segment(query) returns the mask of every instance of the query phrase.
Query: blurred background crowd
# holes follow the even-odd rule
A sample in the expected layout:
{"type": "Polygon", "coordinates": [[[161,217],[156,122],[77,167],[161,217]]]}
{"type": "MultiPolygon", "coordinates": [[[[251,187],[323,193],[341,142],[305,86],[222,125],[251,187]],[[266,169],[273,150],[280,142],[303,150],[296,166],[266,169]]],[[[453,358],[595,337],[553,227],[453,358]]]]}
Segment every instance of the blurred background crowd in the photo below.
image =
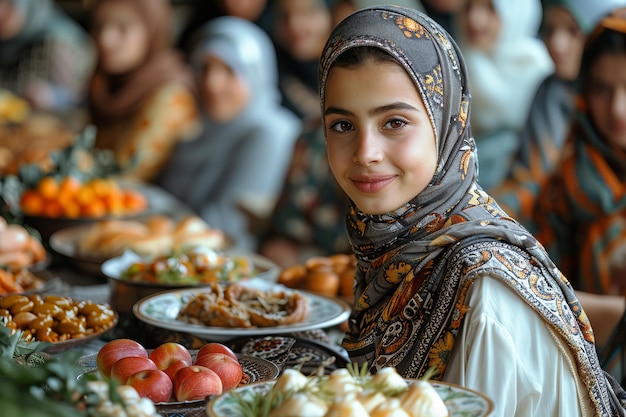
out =
{"type": "MultiPolygon", "coordinates": [[[[32,162],[46,159],[49,149],[68,145],[73,134],[95,125],[94,148],[110,151],[119,177],[158,185],[184,202],[210,224],[222,229],[242,248],[255,251],[287,267],[313,256],[350,252],[343,221],[347,202],[328,169],[317,87],[317,67],[320,53],[333,26],[354,10],[385,2],[377,0],[0,0],[0,175],[14,172],[18,161],[32,162]]],[[[479,183],[516,219],[533,231],[581,295],[601,347],[609,340],[624,312],[626,289],[626,29],[625,0],[395,0],[391,2],[422,10],[450,32],[461,48],[468,64],[472,103],[472,127],[479,155],[479,183]]]]}

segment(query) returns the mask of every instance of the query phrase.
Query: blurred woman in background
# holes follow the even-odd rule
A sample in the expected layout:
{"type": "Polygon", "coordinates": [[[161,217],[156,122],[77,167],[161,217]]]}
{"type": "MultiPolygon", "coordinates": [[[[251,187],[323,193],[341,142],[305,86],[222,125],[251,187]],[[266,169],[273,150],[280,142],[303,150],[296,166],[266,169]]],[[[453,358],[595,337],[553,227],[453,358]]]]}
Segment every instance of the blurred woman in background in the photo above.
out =
{"type": "Polygon", "coordinates": [[[467,63],[472,94],[472,120],[479,158],[479,185],[488,190],[498,185],[504,180],[510,169],[511,162],[519,146],[519,136],[527,117],[534,94],[542,80],[553,70],[553,65],[545,46],[537,37],[541,19],[541,4],[539,0],[518,0],[514,2],[503,0],[467,0],[465,6],[457,16],[455,28],[457,39],[467,63]]]}
{"type": "Polygon", "coordinates": [[[224,16],[209,21],[194,37],[191,59],[196,76],[204,122],[204,131],[198,139],[178,144],[159,180],[159,184],[191,207],[209,224],[225,231],[240,249],[256,249],[256,241],[251,228],[247,212],[264,211],[273,206],[283,183],[293,150],[294,143],[300,133],[301,125],[297,117],[280,104],[281,98],[278,88],[278,77],[275,52],[270,38],[261,28],[246,19],[224,16]]]}
{"type": "Polygon", "coordinates": [[[561,157],[540,189],[533,213],[533,221],[536,226],[535,235],[579,293],[580,299],[591,320],[599,345],[603,345],[624,311],[626,291],[626,191],[626,70],[626,10],[622,9],[621,13],[603,19],[596,30],[591,34],[584,52],[581,67],[580,94],[571,129],[561,152],[561,157]],[[586,293],[602,295],[587,301],[586,293]]]}
{"type": "Polygon", "coordinates": [[[532,102],[529,117],[520,138],[520,146],[507,179],[501,186],[490,191],[508,213],[524,224],[528,224],[538,191],[542,183],[552,170],[558,159],[570,125],[574,109],[576,82],[579,72],[584,45],[587,37],[599,20],[618,6],[626,6],[626,0],[600,0],[592,2],[584,0],[544,0],[543,8],[542,38],[554,63],[554,72],[547,77],[539,87],[532,102]]]}
{"type": "Polygon", "coordinates": [[[84,104],[87,80],[94,64],[94,51],[88,35],[80,26],[55,5],[52,0],[0,0],[0,86],[27,100],[34,109],[60,112],[78,108],[84,104]]]}
{"type": "Polygon", "coordinates": [[[115,154],[123,177],[146,181],[153,181],[167,160],[172,149],[177,142],[196,137],[199,131],[199,117],[191,74],[178,52],[172,46],[171,20],[172,10],[168,0],[97,0],[92,11],[91,32],[97,47],[98,61],[89,86],[89,109],[92,123],[98,128],[96,143],[97,148],[111,149],[115,154]]]}
{"type": "Polygon", "coordinates": [[[280,88],[283,95],[283,103],[302,119],[315,118],[321,117],[317,92],[317,72],[320,54],[332,27],[332,22],[329,4],[329,0],[276,0],[270,3],[268,13],[267,30],[271,35],[277,51],[278,59],[280,88]]]}

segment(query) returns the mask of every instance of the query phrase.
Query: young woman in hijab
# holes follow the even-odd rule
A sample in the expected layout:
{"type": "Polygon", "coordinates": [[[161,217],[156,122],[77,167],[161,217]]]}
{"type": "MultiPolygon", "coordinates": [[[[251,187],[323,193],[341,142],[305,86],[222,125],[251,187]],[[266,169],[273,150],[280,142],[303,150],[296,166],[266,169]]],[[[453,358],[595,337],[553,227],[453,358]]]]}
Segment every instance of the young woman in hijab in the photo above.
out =
{"type": "MultiPolygon", "coordinates": [[[[616,14],[602,20],[596,30],[591,34],[583,56],[581,71],[580,94],[571,129],[561,153],[562,157],[539,191],[533,215],[537,236],[560,268],[570,278],[577,291],[605,295],[601,301],[606,313],[598,318],[597,323],[611,330],[624,311],[626,256],[626,70],[626,12],[622,8],[622,15],[616,14]]],[[[593,324],[595,315],[589,310],[593,324]]]]}
{"type": "Polygon", "coordinates": [[[84,104],[87,80],[94,64],[94,52],[87,33],[75,22],[54,4],[53,0],[1,0],[0,5],[0,86],[28,100],[35,109],[61,112],[78,108],[84,104]]]}
{"type": "Polygon", "coordinates": [[[354,289],[355,301],[343,345],[356,364],[367,363],[372,372],[392,365],[405,377],[418,378],[432,367],[437,378],[480,391],[494,399],[494,416],[625,416],[626,392],[600,368],[592,330],[571,286],[529,231],[501,211],[496,202],[477,185],[477,157],[470,125],[470,92],[465,62],[455,42],[438,24],[420,12],[392,6],[383,6],[359,11],[345,19],[332,34],[321,57],[320,91],[331,170],[352,202],[347,218],[347,230],[357,261],[354,289]]]}
{"type": "Polygon", "coordinates": [[[92,11],[91,31],[97,47],[98,57],[97,66],[89,84],[89,108],[92,122],[97,128],[96,148],[112,149],[121,168],[121,175],[134,180],[153,181],[168,158],[172,148],[177,142],[196,137],[199,131],[199,119],[192,76],[178,53],[171,45],[171,26],[172,10],[168,0],[97,0],[92,11]]]}
{"type": "Polygon", "coordinates": [[[600,19],[619,6],[626,6],[626,0],[607,0],[591,2],[586,0],[543,0],[543,11],[542,38],[555,65],[554,72],[545,79],[539,87],[532,102],[528,119],[520,138],[520,146],[508,177],[502,185],[490,191],[505,211],[524,224],[529,224],[535,200],[540,185],[552,170],[558,159],[570,125],[574,109],[575,86],[586,38],[600,19]]]}
{"type": "Polygon", "coordinates": [[[246,213],[238,209],[248,201],[262,201],[264,206],[272,207],[279,193],[292,155],[294,143],[300,133],[301,123],[295,115],[281,106],[275,54],[270,38],[259,26],[245,19],[227,16],[210,20],[196,35],[191,59],[196,75],[204,121],[204,131],[198,139],[178,144],[158,183],[191,207],[210,224],[223,230],[234,239],[237,246],[243,249],[256,249],[256,243],[246,213]]]}
{"type": "Polygon", "coordinates": [[[553,71],[553,65],[545,46],[537,36],[541,21],[541,0],[467,0],[464,8],[456,15],[455,36],[467,62],[473,99],[472,119],[479,157],[479,182],[484,189],[489,190],[503,182],[510,170],[512,160],[519,147],[519,135],[526,121],[533,97],[543,79],[553,71]]]}

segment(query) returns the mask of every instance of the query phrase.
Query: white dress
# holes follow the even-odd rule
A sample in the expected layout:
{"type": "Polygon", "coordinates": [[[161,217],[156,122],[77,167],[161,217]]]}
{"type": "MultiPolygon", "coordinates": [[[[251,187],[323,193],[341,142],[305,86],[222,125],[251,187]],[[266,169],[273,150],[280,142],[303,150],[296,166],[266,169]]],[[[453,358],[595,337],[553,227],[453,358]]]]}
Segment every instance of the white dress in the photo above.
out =
{"type": "Polygon", "coordinates": [[[530,416],[535,417],[555,417],[592,416],[594,412],[589,395],[577,373],[573,358],[559,336],[512,290],[498,278],[487,275],[475,281],[468,291],[467,302],[470,308],[465,317],[462,329],[458,336],[443,380],[458,384],[483,393],[492,399],[495,407],[491,416],[512,417],[530,416]]]}

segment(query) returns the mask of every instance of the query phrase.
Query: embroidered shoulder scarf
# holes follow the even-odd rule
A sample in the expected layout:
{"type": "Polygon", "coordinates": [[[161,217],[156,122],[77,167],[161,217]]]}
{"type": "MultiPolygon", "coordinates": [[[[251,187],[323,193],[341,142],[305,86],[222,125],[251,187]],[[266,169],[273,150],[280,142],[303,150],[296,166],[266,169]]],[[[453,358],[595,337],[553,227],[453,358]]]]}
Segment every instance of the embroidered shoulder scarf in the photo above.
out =
{"type": "Polygon", "coordinates": [[[456,44],[440,26],[427,16],[414,10],[392,6],[377,6],[356,12],[336,27],[323,51],[319,71],[321,104],[324,110],[324,89],[329,72],[336,58],[347,49],[364,46],[380,48],[392,55],[411,77],[423,100],[435,131],[438,153],[437,169],[429,185],[411,201],[394,212],[381,215],[366,215],[352,205],[347,216],[347,230],[358,264],[355,280],[355,302],[344,344],[353,361],[368,364],[373,372],[385,366],[395,366],[404,377],[420,377],[432,365],[443,373],[465,310],[464,293],[474,278],[489,271],[509,285],[559,333],[570,348],[599,415],[615,415],[614,410],[623,410],[615,398],[611,383],[600,369],[589,323],[568,281],[558,270],[532,235],[502,211],[495,202],[476,183],[477,160],[469,120],[470,97],[465,64],[456,44]],[[514,285],[536,274],[535,287],[514,285]]]}

